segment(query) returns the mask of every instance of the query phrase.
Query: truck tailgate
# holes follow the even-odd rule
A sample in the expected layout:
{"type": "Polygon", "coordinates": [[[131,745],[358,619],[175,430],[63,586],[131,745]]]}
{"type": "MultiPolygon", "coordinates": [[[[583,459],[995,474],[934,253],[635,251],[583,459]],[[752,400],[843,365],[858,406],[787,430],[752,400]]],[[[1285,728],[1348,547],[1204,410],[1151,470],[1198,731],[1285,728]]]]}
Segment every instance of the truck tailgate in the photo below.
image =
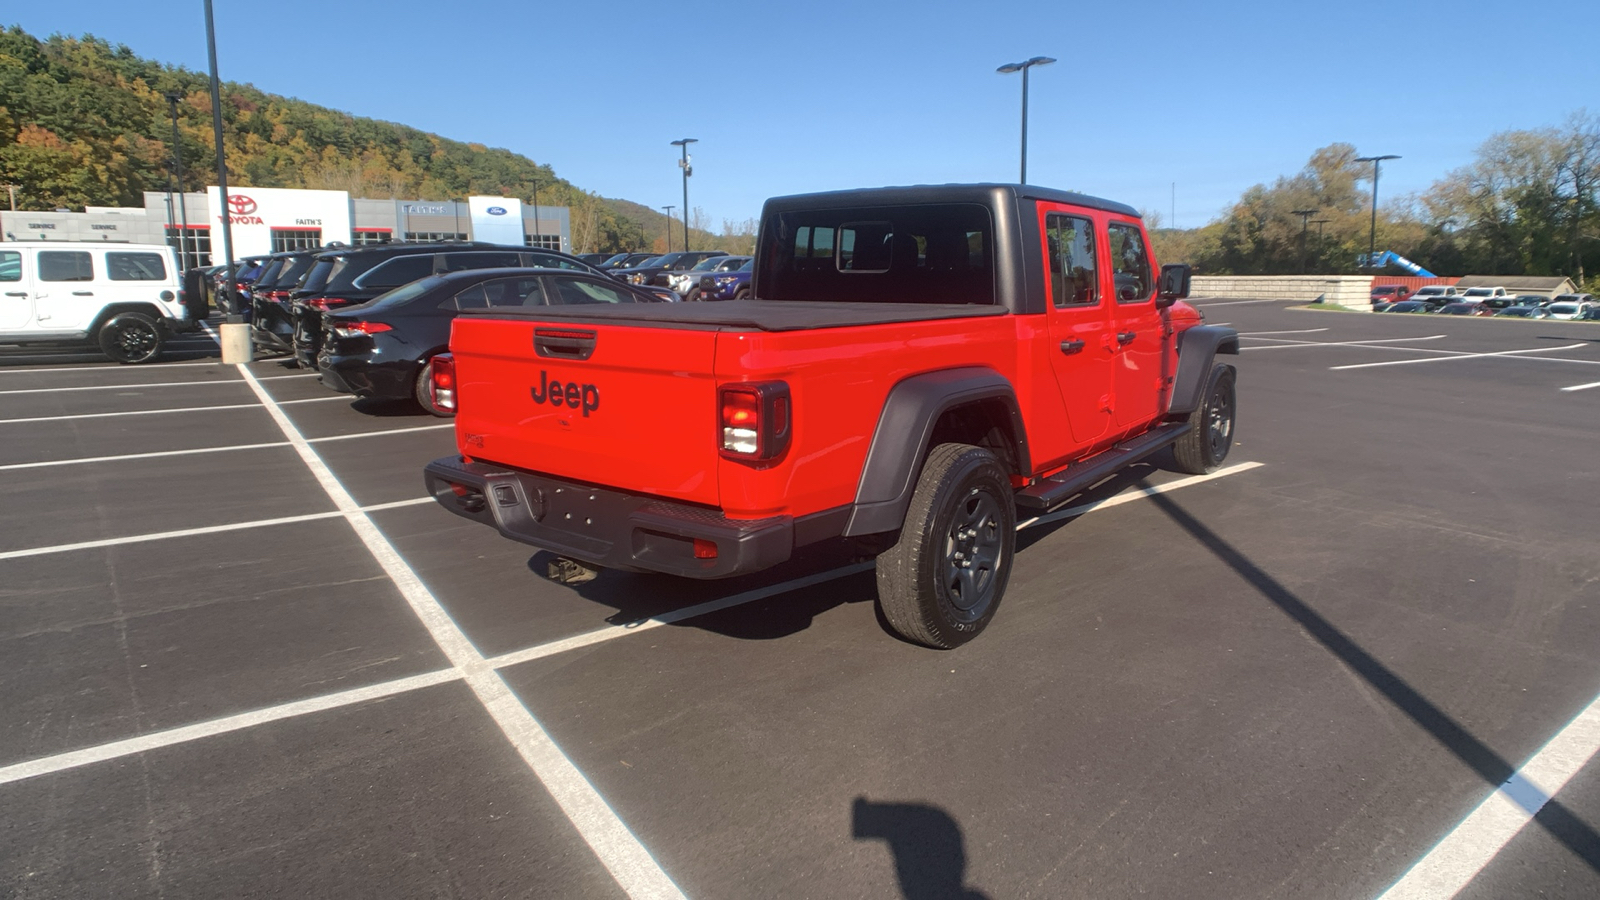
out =
{"type": "Polygon", "coordinates": [[[463,403],[457,417],[457,443],[464,456],[623,490],[715,506],[718,502],[716,392],[713,368],[716,330],[664,330],[658,327],[524,318],[462,317],[454,321],[451,343],[463,403]]]}

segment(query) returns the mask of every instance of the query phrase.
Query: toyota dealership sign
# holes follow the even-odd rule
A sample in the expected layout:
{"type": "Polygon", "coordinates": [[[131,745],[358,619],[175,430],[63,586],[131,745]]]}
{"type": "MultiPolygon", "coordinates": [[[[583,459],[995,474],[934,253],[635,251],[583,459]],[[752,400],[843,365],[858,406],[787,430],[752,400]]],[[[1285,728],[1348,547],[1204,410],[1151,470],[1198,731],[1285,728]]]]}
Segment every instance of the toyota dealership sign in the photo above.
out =
{"type": "Polygon", "coordinates": [[[207,189],[210,220],[213,224],[213,246],[221,251],[220,225],[225,220],[231,226],[235,258],[272,252],[274,231],[295,232],[297,237],[316,235],[323,244],[335,241],[347,243],[351,241],[352,205],[348,192],[337,191],[244,187],[230,189],[225,205],[217,188],[213,186],[207,189]]]}

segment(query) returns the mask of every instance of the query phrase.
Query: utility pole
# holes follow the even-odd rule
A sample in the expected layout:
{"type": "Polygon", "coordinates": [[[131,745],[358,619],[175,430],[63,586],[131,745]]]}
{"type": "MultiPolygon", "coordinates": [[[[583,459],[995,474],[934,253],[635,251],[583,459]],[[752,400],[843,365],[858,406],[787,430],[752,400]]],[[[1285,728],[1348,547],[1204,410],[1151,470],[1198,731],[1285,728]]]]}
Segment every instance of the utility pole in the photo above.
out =
{"type": "Polygon", "coordinates": [[[1374,167],[1372,194],[1371,227],[1369,241],[1369,253],[1366,260],[1367,268],[1371,268],[1376,256],[1375,247],[1376,206],[1381,162],[1401,158],[1397,155],[1381,155],[1379,156],[1363,157],[1357,158],[1355,162],[1372,162],[1374,167]]]}
{"type": "Polygon", "coordinates": [[[1307,274],[1306,250],[1309,216],[1318,213],[1319,209],[1305,209],[1301,210],[1293,210],[1292,214],[1302,216],[1302,233],[1300,243],[1300,274],[1307,274]]]}
{"type": "MultiPolygon", "coordinates": [[[[666,226],[667,226],[666,245],[666,252],[672,252],[670,232],[672,223],[672,211],[677,207],[674,205],[659,207],[664,211],[667,217],[666,226]]],[[[687,249],[687,243],[684,248],[687,249]]]]}
{"type": "Polygon", "coordinates": [[[1029,71],[1033,66],[1053,64],[1056,59],[1045,57],[1035,57],[1022,62],[1006,64],[997,68],[997,73],[1006,74],[1021,71],[1023,76],[1022,83],[1021,143],[1021,161],[1019,183],[1026,184],[1028,104],[1029,71]]]}
{"type": "Polygon", "coordinates": [[[254,358],[249,326],[245,324],[239,305],[236,280],[237,275],[231,233],[231,206],[227,179],[220,91],[215,38],[214,17],[212,0],[204,0],[204,8],[208,49],[209,79],[225,261],[224,295],[228,300],[228,312],[221,330],[222,360],[224,364],[248,363],[254,358]]]}
{"type": "Polygon", "coordinates": [[[16,191],[19,186],[15,184],[6,184],[5,186],[9,193],[10,199],[10,211],[15,212],[17,211],[16,202],[16,191]]]}
{"type": "Polygon", "coordinates": [[[681,147],[682,157],[678,163],[682,170],[683,186],[683,204],[685,229],[684,236],[684,248],[687,252],[690,248],[690,230],[687,180],[692,174],[692,168],[687,151],[688,144],[699,141],[698,139],[686,138],[672,141],[672,145],[681,147]]]}
{"type": "Polygon", "coordinates": [[[1324,226],[1333,220],[1327,219],[1312,220],[1312,224],[1317,224],[1319,227],[1318,243],[1319,261],[1325,258],[1325,247],[1324,226]]]}
{"type": "Polygon", "coordinates": [[[534,240],[534,246],[542,249],[542,237],[540,233],[539,218],[538,183],[537,178],[533,182],[534,227],[534,232],[532,236],[534,240]]]}
{"type": "Polygon", "coordinates": [[[178,122],[178,101],[183,97],[179,91],[167,91],[164,95],[168,102],[172,123],[173,147],[173,158],[178,189],[178,196],[182,219],[182,231],[179,236],[180,256],[182,267],[186,269],[198,265],[198,258],[191,260],[189,249],[190,238],[188,225],[182,163],[182,155],[178,122]]]}

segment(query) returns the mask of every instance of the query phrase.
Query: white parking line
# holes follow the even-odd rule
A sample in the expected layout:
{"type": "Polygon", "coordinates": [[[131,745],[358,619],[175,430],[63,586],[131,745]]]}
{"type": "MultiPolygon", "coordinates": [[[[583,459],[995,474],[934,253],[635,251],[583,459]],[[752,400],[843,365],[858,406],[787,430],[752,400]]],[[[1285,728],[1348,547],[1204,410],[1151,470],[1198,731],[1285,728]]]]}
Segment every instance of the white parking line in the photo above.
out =
{"type": "Polygon", "coordinates": [[[7,390],[0,391],[1,395],[52,393],[104,390],[115,390],[139,388],[228,384],[243,385],[242,380],[230,378],[228,379],[214,379],[179,382],[157,382],[138,384],[119,384],[7,390]]]}
{"type": "Polygon", "coordinates": [[[1329,331],[1329,328],[1321,328],[1294,330],[1272,331],[1241,333],[1238,336],[1245,337],[1254,337],[1271,335],[1292,334],[1302,334],[1324,332],[1329,331]]]}
{"type": "MultiPolygon", "coordinates": [[[[0,424],[11,424],[121,417],[128,416],[170,414],[219,410],[244,409],[258,409],[261,404],[253,403],[245,404],[230,404],[195,407],[124,411],[37,417],[0,419],[0,424]]],[[[350,395],[336,394],[332,396],[294,400],[278,401],[281,405],[344,400],[348,402],[357,399],[350,395]]]]}
{"type": "MultiPolygon", "coordinates": [[[[97,463],[193,455],[290,446],[288,441],[270,442],[130,454],[21,463],[0,465],[0,471],[97,463]]],[[[389,429],[308,439],[308,443],[317,443],[358,439],[453,428],[453,424],[436,425],[389,429]]]]}
{"type": "MultiPolygon", "coordinates": [[[[0,560],[5,560],[140,543],[186,537],[299,523],[340,517],[346,514],[338,510],[319,513],[250,521],[113,538],[0,552],[0,560]]],[[[437,502],[429,497],[379,504],[362,508],[361,512],[372,512],[437,502]]]]}
{"type": "Polygon", "coordinates": [[[1593,382],[1561,388],[1560,390],[1564,392],[1572,392],[1596,388],[1600,386],[1600,382],[1593,382]]]}
{"type": "MultiPolygon", "coordinates": [[[[1339,371],[1357,369],[1470,359],[1517,357],[1528,354],[1563,351],[1586,347],[1587,343],[1576,343],[1567,346],[1491,352],[1471,353],[1456,353],[1449,356],[1442,356],[1431,358],[1398,360],[1329,367],[1333,371],[1339,371]]],[[[1600,361],[1580,360],[1561,360],[1568,362],[1600,365],[1600,361]]]]}
{"type": "Polygon", "coordinates": [[[487,666],[484,658],[407,563],[361,508],[245,365],[237,368],[340,512],[395,585],[433,639],[464,677],[487,711],[623,891],[633,898],[685,898],[671,879],[573,763],[567,757],[494,669],[487,666]]]}
{"type": "MultiPolygon", "coordinates": [[[[1240,351],[1253,351],[1275,349],[1321,347],[1369,347],[1406,350],[1412,348],[1390,346],[1421,341],[1444,339],[1446,335],[1438,335],[1400,338],[1361,340],[1330,342],[1305,341],[1268,337],[1258,337],[1257,339],[1277,342],[1272,344],[1243,347],[1240,351]]],[[[1419,352],[1426,352],[1426,348],[1417,348],[1419,352]]]]}
{"type": "Polygon", "coordinates": [[[1381,896],[1378,900],[1434,900],[1451,897],[1463,889],[1600,750],[1600,697],[1596,698],[1503,784],[1492,793],[1381,896]]]}
{"type": "Polygon", "coordinates": [[[0,767],[0,785],[210,737],[276,721],[368,701],[458,680],[462,677],[459,671],[452,669],[403,678],[355,689],[142,735],[76,751],[0,767]]]}
{"type": "MultiPolygon", "coordinates": [[[[18,367],[0,366],[0,374],[18,373],[45,374],[60,372],[93,371],[125,371],[127,367],[112,362],[108,362],[102,365],[59,367],[18,367]]],[[[154,364],[149,369],[159,370],[176,367],[213,366],[219,367],[223,365],[219,361],[193,362],[161,363],[154,364]]],[[[29,358],[49,358],[47,357],[25,357],[29,358]]]]}

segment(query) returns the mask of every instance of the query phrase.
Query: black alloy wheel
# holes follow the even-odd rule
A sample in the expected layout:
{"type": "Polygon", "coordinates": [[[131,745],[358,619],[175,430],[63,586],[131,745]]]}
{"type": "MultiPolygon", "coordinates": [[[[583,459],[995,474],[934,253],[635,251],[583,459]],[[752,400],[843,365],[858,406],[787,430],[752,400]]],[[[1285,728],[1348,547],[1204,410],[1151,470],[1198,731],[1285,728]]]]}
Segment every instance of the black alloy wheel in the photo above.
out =
{"type": "Polygon", "coordinates": [[[109,359],[124,364],[137,364],[151,361],[161,353],[163,342],[159,325],[146,314],[129,312],[117,315],[102,327],[98,336],[100,348],[109,359]]]}

